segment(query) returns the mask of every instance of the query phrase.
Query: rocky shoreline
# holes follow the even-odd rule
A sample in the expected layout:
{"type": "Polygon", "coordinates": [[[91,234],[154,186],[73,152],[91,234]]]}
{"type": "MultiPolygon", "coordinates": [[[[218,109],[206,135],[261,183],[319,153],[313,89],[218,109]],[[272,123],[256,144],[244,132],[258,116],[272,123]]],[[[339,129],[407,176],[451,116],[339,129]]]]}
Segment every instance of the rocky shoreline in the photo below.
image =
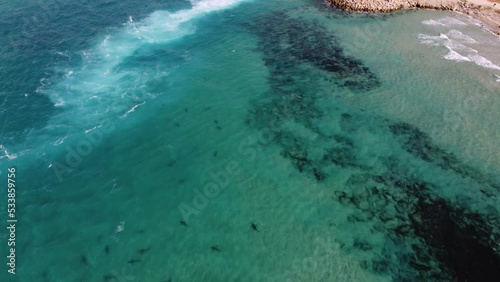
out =
{"type": "Polygon", "coordinates": [[[349,12],[392,12],[397,10],[410,9],[428,9],[453,11],[469,15],[480,20],[484,23],[484,27],[490,30],[500,36],[500,1],[496,0],[410,0],[324,0],[328,4],[349,12]]]}

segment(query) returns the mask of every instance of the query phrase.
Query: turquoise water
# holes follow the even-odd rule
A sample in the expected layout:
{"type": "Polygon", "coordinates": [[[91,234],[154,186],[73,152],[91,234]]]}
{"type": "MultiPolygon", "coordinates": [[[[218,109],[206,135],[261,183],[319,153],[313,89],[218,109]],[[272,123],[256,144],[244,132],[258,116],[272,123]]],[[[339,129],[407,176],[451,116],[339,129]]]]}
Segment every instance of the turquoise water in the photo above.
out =
{"type": "MultiPolygon", "coordinates": [[[[406,12],[387,15],[346,14],[312,0],[271,1],[195,0],[181,1],[71,2],[0,4],[2,27],[1,109],[0,174],[5,181],[8,167],[17,167],[16,276],[1,270],[1,281],[454,281],[498,281],[500,265],[499,195],[500,80],[499,38],[480,28],[475,21],[463,15],[430,11],[406,12]]],[[[6,257],[7,232],[0,232],[1,255],[6,257]]],[[[1,205],[0,215],[6,219],[6,207],[1,205]]],[[[6,200],[6,188],[0,195],[6,200]]]]}

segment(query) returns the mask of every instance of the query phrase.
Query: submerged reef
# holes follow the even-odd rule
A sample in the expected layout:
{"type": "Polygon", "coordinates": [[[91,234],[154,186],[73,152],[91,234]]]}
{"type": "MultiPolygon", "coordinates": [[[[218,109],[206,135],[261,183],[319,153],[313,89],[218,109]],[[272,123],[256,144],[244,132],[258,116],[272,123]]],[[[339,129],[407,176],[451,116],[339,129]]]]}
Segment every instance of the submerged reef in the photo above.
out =
{"type": "Polygon", "coordinates": [[[392,243],[377,247],[359,234],[347,248],[367,253],[366,258],[358,263],[375,273],[390,275],[396,281],[494,281],[500,277],[500,233],[498,229],[500,216],[495,208],[480,211],[472,208],[465,202],[438,194],[444,184],[433,183],[415,171],[415,164],[433,168],[454,179],[472,181],[487,198],[495,198],[500,186],[487,176],[461,162],[457,157],[436,145],[428,135],[410,124],[390,121],[381,117],[366,116],[364,112],[345,103],[342,99],[345,94],[366,95],[381,84],[379,78],[363,62],[348,55],[333,32],[318,23],[280,13],[272,13],[256,22],[247,24],[247,28],[258,38],[258,48],[268,69],[270,90],[253,102],[245,123],[255,128],[269,131],[281,151],[282,157],[289,160],[297,172],[316,181],[325,189],[342,184],[344,188],[330,192],[333,203],[354,211],[344,219],[354,224],[360,222],[370,224],[372,233],[382,234],[392,243]],[[376,134],[394,146],[393,153],[360,146],[360,136],[376,134]],[[329,182],[330,176],[339,172],[351,174],[344,184],[329,182]],[[365,162],[368,155],[377,161],[365,162]]]}
{"type": "Polygon", "coordinates": [[[315,121],[323,118],[323,113],[316,104],[318,99],[323,95],[316,72],[322,73],[321,77],[328,83],[337,88],[345,88],[353,92],[360,93],[374,88],[380,85],[379,79],[365,66],[360,61],[346,55],[338,43],[338,39],[318,24],[310,23],[289,17],[283,13],[274,13],[270,16],[248,26],[259,38],[259,49],[264,55],[264,61],[270,72],[269,83],[272,89],[263,100],[254,102],[251,116],[247,120],[251,125],[267,127],[271,124],[277,124],[271,130],[275,140],[283,146],[282,156],[289,158],[300,172],[309,172],[319,181],[323,180],[326,176],[320,168],[328,164],[350,167],[358,166],[353,153],[354,142],[340,133],[327,135],[315,126],[315,121]],[[320,136],[332,142],[330,148],[325,148],[324,154],[312,156],[308,152],[308,145],[317,146],[310,140],[312,136],[320,136]],[[309,132],[311,136],[303,136],[296,135],[293,129],[287,129],[282,122],[288,122],[291,127],[298,126],[309,132]]]}

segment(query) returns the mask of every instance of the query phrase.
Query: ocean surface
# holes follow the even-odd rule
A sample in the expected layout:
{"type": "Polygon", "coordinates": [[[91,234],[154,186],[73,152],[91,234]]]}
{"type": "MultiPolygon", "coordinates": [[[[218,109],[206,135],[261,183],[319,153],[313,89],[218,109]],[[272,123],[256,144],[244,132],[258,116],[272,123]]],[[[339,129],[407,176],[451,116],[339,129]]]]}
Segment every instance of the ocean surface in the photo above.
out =
{"type": "Polygon", "coordinates": [[[465,15],[439,11],[412,11],[381,15],[349,14],[324,5],[321,0],[131,0],[79,1],[65,0],[31,1],[0,1],[0,184],[0,222],[1,281],[38,282],[94,281],[123,282],[248,281],[500,281],[500,39],[481,27],[481,23],[465,15]],[[9,167],[16,168],[16,275],[7,272],[7,176],[9,167]]]}

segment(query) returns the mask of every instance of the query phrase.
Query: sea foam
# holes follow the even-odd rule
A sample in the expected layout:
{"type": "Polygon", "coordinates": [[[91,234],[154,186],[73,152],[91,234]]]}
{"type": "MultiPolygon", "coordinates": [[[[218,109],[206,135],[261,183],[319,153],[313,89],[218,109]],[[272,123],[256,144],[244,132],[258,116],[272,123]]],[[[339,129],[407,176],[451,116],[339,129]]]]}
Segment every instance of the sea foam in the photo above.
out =
{"type": "MultiPolygon", "coordinates": [[[[490,42],[483,42],[484,40],[480,34],[475,34],[473,39],[472,36],[465,34],[465,32],[470,33],[469,27],[476,25],[472,22],[470,20],[468,24],[461,20],[450,17],[444,17],[439,19],[432,19],[421,22],[423,25],[432,26],[436,31],[440,32],[438,36],[425,34],[418,34],[419,41],[423,44],[434,46],[442,46],[448,49],[448,53],[442,56],[446,59],[461,62],[470,62],[487,69],[491,69],[500,70],[500,67],[480,53],[478,50],[485,51],[481,48],[492,43],[490,42]],[[465,29],[461,31],[456,28],[465,29]]],[[[482,30],[477,31],[482,33],[482,30]]]]}
{"type": "Polygon", "coordinates": [[[127,62],[137,54],[145,50],[171,43],[196,31],[196,20],[210,13],[232,7],[247,0],[193,0],[191,8],[175,12],[163,11],[156,11],[138,22],[130,16],[120,29],[114,32],[104,34],[101,38],[97,38],[93,47],[71,54],[63,53],[67,56],[80,56],[82,60],[81,66],[56,70],[61,76],[57,78],[45,78],[41,80],[36,92],[46,95],[51,99],[53,104],[61,109],[60,114],[54,115],[44,131],[49,134],[43,135],[50,139],[46,144],[58,144],[59,136],[84,132],[110,119],[128,117],[148,100],[153,99],[159,95],[158,93],[148,93],[147,84],[153,80],[162,79],[170,75],[170,70],[176,67],[165,62],[158,62],[156,68],[146,71],[140,68],[127,66],[127,62]],[[61,129],[60,124],[66,125],[61,129]]]}
{"type": "Polygon", "coordinates": [[[463,26],[467,24],[457,19],[450,17],[444,17],[436,20],[434,20],[432,19],[423,21],[422,23],[425,25],[438,26],[448,26],[446,27],[453,26],[457,26],[455,25],[463,26]]]}
{"type": "Polygon", "coordinates": [[[208,13],[228,8],[243,1],[241,0],[193,0],[191,9],[183,10],[173,13],[166,11],[156,11],[143,20],[138,22],[134,21],[132,17],[125,23],[123,28],[114,34],[106,34],[95,47],[79,52],[83,60],[83,65],[77,69],[64,70],[65,75],[56,85],[42,85],[38,91],[49,95],[56,106],[67,107],[76,107],[81,111],[89,111],[85,113],[79,112],[78,118],[64,115],[73,122],[80,121],[90,118],[87,122],[104,113],[109,104],[118,117],[127,112],[132,106],[143,102],[154,95],[132,95],[133,92],[141,92],[147,82],[153,77],[157,78],[169,73],[164,70],[159,70],[160,73],[151,75],[135,69],[120,68],[125,60],[131,57],[140,49],[149,45],[166,44],[196,31],[192,21],[208,13]]]}

